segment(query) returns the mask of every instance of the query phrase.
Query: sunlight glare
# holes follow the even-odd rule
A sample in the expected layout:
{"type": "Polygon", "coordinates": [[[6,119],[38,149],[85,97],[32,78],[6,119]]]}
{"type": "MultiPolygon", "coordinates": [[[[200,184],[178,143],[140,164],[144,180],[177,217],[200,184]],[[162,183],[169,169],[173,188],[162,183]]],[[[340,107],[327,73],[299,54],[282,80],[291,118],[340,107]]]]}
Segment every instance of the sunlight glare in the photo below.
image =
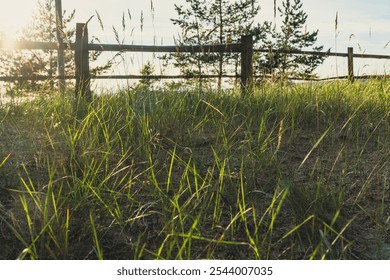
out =
{"type": "Polygon", "coordinates": [[[0,48],[9,49],[16,49],[18,46],[18,41],[17,41],[13,38],[10,35],[9,37],[6,33],[5,36],[3,33],[3,35],[0,39],[0,48]]]}
{"type": "Polygon", "coordinates": [[[3,37],[12,37],[12,39],[16,39],[18,34],[24,27],[28,26],[31,21],[35,8],[36,10],[37,1],[25,0],[14,0],[10,1],[6,0],[0,0],[0,6],[2,7],[0,10],[0,33],[3,37]]]}

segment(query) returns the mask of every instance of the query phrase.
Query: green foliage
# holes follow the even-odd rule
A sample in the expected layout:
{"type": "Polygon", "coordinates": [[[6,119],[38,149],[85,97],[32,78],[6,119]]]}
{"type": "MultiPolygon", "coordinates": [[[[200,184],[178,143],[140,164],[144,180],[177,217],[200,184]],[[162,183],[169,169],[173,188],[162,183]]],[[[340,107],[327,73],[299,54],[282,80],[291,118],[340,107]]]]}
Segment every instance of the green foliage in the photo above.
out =
{"type": "MultiPolygon", "coordinates": [[[[236,43],[240,41],[241,36],[254,33],[256,27],[255,18],[260,10],[256,0],[235,1],[219,0],[186,0],[187,6],[175,5],[175,9],[179,17],[171,20],[174,24],[181,28],[181,34],[177,41],[178,45],[192,45],[223,44],[236,43]]],[[[187,75],[200,75],[210,73],[214,73],[218,75],[218,89],[221,89],[221,83],[222,75],[230,71],[238,74],[239,54],[213,53],[187,54],[176,53],[170,55],[169,58],[174,60],[174,66],[180,68],[183,73],[187,75]]]]}
{"type": "Polygon", "coordinates": [[[275,74],[287,77],[311,77],[315,68],[323,62],[325,58],[321,56],[313,55],[293,55],[284,53],[272,52],[271,51],[280,50],[292,51],[297,50],[303,50],[322,51],[323,46],[315,46],[319,30],[311,32],[307,31],[306,23],[308,16],[304,11],[302,2],[299,0],[286,0],[282,2],[282,7],[278,7],[278,11],[282,22],[279,30],[271,22],[266,22],[264,26],[267,30],[269,35],[262,39],[264,47],[269,48],[270,52],[261,59],[258,67],[260,71],[266,74],[275,74]]]}
{"type": "MultiPolygon", "coordinates": [[[[37,76],[45,76],[52,77],[56,76],[56,64],[57,58],[56,51],[50,50],[25,50],[21,51],[9,51],[3,55],[1,66],[4,70],[4,75],[12,77],[16,77],[21,76],[30,78],[37,76]]],[[[56,42],[56,12],[53,0],[42,0],[37,2],[37,12],[34,14],[31,25],[24,29],[20,40],[24,40],[42,42],[56,42]]],[[[54,81],[49,79],[49,81],[30,80],[16,80],[10,85],[9,90],[13,88],[15,89],[19,88],[28,91],[42,90],[44,87],[53,89],[54,85],[54,81]]],[[[74,36],[75,30],[67,28],[73,19],[75,12],[75,11],[68,15],[64,14],[63,23],[64,29],[63,31],[64,41],[69,42],[74,36]]],[[[72,75],[74,67],[73,56],[73,51],[65,51],[65,63],[66,75],[72,75]]]]}
{"type": "Polygon", "coordinates": [[[150,76],[154,74],[155,72],[155,68],[151,62],[149,61],[148,61],[141,70],[140,73],[143,77],[140,81],[139,83],[139,87],[148,88],[146,89],[151,89],[153,85],[156,81],[157,80],[148,78],[150,76]]]}
{"type": "MultiPolygon", "coordinates": [[[[261,24],[254,22],[260,9],[256,1],[236,1],[186,0],[187,5],[174,5],[179,18],[172,19],[173,23],[181,28],[182,32],[177,42],[180,45],[197,45],[239,43],[241,35],[254,34],[254,42],[257,47],[271,50],[266,54],[255,54],[254,67],[259,74],[303,78],[312,77],[314,69],[323,62],[324,57],[320,56],[293,55],[275,52],[275,50],[283,50],[287,51],[304,50],[321,51],[324,47],[315,45],[318,35],[318,30],[309,33],[306,28],[307,15],[303,10],[303,6],[300,0],[287,0],[282,3],[282,7],[277,7],[282,23],[279,29],[269,21],[261,24]]],[[[174,66],[180,68],[184,75],[200,75],[210,73],[218,74],[218,89],[221,88],[222,75],[228,73],[239,75],[239,54],[210,53],[190,54],[175,53],[166,57],[174,61],[174,66]]]]}
{"type": "MultiPolygon", "coordinates": [[[[26,77],[27,79],[17,79],[8,86],[8,91],[16,91],[21,90],[29,92],[47,90],[52,90],[57,86],[54,82],[54,77],[57,76],[57,51],[51,50],[24,50],[22,51],[9,51],[2,54],[2,58],[0,64],[4,76],[15,77],[26,77]],[[28,80],[38,76],[48,76],[49,80],[28,80]]],[[[54,0],[41,0],[37,2],[37,11],[33,16],[31,24],[23,30],[20,40],[40,42],[57,42],[56,34],[57,30],[56,19],[56,12],[54,0]]],[[[63,18],[63,29],[59,32],[65,44],[68,44],[74,41],[75,33],[75,28],[70,28],[75,16],[75,9],[68,15],[64,11],[63,18]]],[[[75,67],[74,62],[74,52],[70,50],[65,50],[64,54],[65,66],[65,76],[73,76],[75,67]]],[[[96,74],[104,71],[111,67],[111,61],[91,69],[92,74],[96,74]]],[[[90,62],[96,62],[102,52],[90,52],[90,62]]]]}

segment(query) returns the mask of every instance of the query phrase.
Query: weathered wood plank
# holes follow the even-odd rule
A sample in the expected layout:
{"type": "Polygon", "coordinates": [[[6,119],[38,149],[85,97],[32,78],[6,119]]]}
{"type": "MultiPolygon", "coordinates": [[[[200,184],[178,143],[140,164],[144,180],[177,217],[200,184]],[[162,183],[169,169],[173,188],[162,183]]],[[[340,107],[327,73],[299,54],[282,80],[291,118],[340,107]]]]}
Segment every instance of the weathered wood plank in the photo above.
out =
{"type": "Polygon", "coordinates": [[[249,93],[251,90],[253,83],[253,39],[252,35],[247,35],[249,36],[242,36],[241,39],[241,93],[243,96],[249,93]]]}
{"type": "Polygon", "coordinates": [[[354,72],[353,57],[354,59],[353,53],[353,49],[352,47],[348,47],[348,78],[352,83],[354,80],[354,72]]]}
{"type": "MultiPolygon", "coordinates": [[[[55,2],[56,14],[56,35],[58,46],[59,47],[57,51],[57,70],[58,76],[64,76],[65,74],[65,68],[64,47],[64,42],[63,33],[64,35],[63,27],[62,6],[62,1],[60,0],[56,0],[55,2]]],[[[66,84],[65,80],[63,79],[59,79],[58,82],[58,88],[60,93],[62,94],[65,92],[66,84]]]]}
{"type": "Polygon", "coordinates": [[[96,51],[103,51],[126,52],[185,52],[190,53],[203,52],[207,53],[208,52],[212,53],[213,52],[241,52],[241,44],[214,45],[194,46],[159,46],[137,45],[129,45],[107,44],[88,44],[89,50],[96,51]]]}
{"type": "Polygon", "coordinates": [[[76,45],[74,59],[75,57],[75,69],[76,83],[75,94],[77,99],[80,96],[87,97],[85,98],[90,99],[91,95],[90,84],[89,59],[88,40],[88,32],[87,25],[83,23],[77,23],[76,28],[76,45]]]}
{"type": "Polygon", "coordinates": [[[10,42],[2,40],[0,40],[0,48],[4,49],[8,49],[21,50],[25,49],[29,50],[32,49],[37,50],[35,49],[48,50],[55,50],[62,49],[66,50],[69,49],[74,50],[75,48],[75,44],[71,44],[71,46],[64,44],[61,49],[58,44],[59,43],[53,42],[35,42],[23,40],[21,40],[10,42]]]}
{"type": "MultiPolygon", "coordinates": [[[[330,52],[320,52],[310,51],[290,50],[279,50],[275,49],[277,50],[272,50],[272,52],[279,53],[295,54],[310,55],[315,55],[333,57],[348,57],[348,53],[330,52]]],[[[368,54],[362,54],[354,53],[353,56],[355,58],[377,59],[390,59],[390,55],[386,55],[368,54]]],[[[254,49],[254,52],[269,53],[269,50],[265,49],[254,49]]]]}
{"type": "MultiPolygon", "coordinates": [[[[241,44],[214,45],[196,46],[164,46],[142,45],[129,45],[107,44],[88,44],[88,49],[91,51],[106,51],[129,52],[186,52],[190,53],[201,52],[241,52],[241,44]]],[[[31,49],[54,50],[62,49],[67,50],[75,50],[75,43],[65,44],[61,48],[56,42],[34,42],[22,40],[11,42],[0,40],[0,48],[5,49],[31,49]]],[[[348,57],[348,53],[332,52],[301,51],[297,50],[292,51],[286,50],[273,50],[273,52],[308,55],[314,55],[334,57],[348,57]]],[[[353,53],[353,58],[381,59],[390,59],[390,55],[365,54],[353,53]]],[[[252,51],[257,52],[268,53],[269,49],[255,49],[252,51]]]]}

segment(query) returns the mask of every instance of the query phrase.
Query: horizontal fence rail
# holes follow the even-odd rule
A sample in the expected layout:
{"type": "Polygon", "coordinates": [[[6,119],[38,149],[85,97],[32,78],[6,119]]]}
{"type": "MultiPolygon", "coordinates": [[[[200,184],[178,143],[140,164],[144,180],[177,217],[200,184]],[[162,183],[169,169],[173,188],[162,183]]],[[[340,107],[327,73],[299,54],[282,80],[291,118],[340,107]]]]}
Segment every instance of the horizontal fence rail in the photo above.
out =
{"type": "Polygon", "coordinates": [[[56,79],[61,80],[72,79],[76,79],[76,94],[85,94],[90,92],[90,79],[182,79],[197,78],[201,79],[206,78],[241,78],[241,85],[243,94],[251,87],[254,78],[263,76],[253,76],[253,53],[273,53],[297,55],[313,55],[327,57],[346,57],[348,60],[348,75],[331,78],[321,79],[313,79],[317,81],[335,79],[343,79],[347,78],[352,81],[356,78],[378,78],[389,77],[386,75],[374,75],[354,76],[353,63],[353,58],[374,59],[390,59],[390,55],[362,54],[354,53],[352,48],[348,48],[347,53],[333,52],[329,51],[323,52],[296,50],[254,49],[252,36],[241,36],[241,43],[217,45],[189,46],[182,45],[178,46],[133,45],[117,44],[92,44],[88,43],[88,32],[87,25],[79,22],[76,26],[76,42],[63,42],[59,43],[51,42],[35,42],[23,40],[11,42],[0,40],[0,48],[18,50],[51,50],[58,51],[71,50],[75,52],[75,76],[67,75],[47,76],[39,75],[8,77],[0,77],[0,81],[6,82],[32,80],[51,80],[56,79]],[[161,52],[170,53],[241,53],[241,75],[152,75],[148,76],[140,75],[107,75],[93,76],[90,74],[88,56],[89,51],[132,52],[148,52],[157,53],[161,52]]]}
{"type": "MultiPolygon", "coordinates": [[[[185,52],[189,53],[204,52],[233,52],[237,53],[241,52],[241,44],[208,45],[200,46],[166,46],[144,45],[132,45],[110,44],[88,44],[88,49],[91,51],[102,51],[125,52],[185,52]]],[[[61,48],[59,44],[52,42],[35,42],[22,40],[10,42],[2,40],[0,40],[0,48],[4,49],[25,50],[75,50],[75,43],[65,43],[61,48]]],[[[253,52],[268,53],[294,54],[301,55],[314,55],[332,57],[348,57],[348,53],[332,52],[329,51],[325,52],[290,50],[271,49],[253,49],[253,52]]],[[[372,59],[390,59],[390,55],[364,54],[354,53],[353,58],[372,59]]]]}
{"type": "Polygon", "coordinates": [[[241,52],[241,44],[212,45],[194,46],[157,46],[135,45],[125,45],[103,44],[89,44],[88,46],[89,50],[96,51],[103,51],[126,52],[163,52],[172,53],[176,52],[181,53],[194,53],[205,52],[203,53],[228,52],[237,53],[241,52]]]}
{"type": "MultiPolygon", "coordinates": [[[[97,76],[91,75],[91,79],[96,80],[142,80],[140,79],[149,80],[161,80],[184,79],[213,79],[221,77],[224,78],[232,78],[237,79],[241,77],[241,75],[232,75],[225,74],[221,75],[147,75],[149,76],[141,75],[101,75],[97,76]]],[[[0,77],[0,82],[12,82],[17,81],[21,82],[26,81],[35,81],[58,80],[60,79],[65,80],[75,80],[76,76],[67,75],[65,76],[55,76],[37,75],[32,76],[22,76],[4,77],[0,77]]],[[[355,75],[354,78],[359,80],[372,79],[381,79],[390,78],[390,75],[355,75]]],[[[315,78],[309,79],[310,81],[319,81],[342,80],[351,78],[347,75],[343,76],[330,77],[322,78],[315,78]]],[[[291,80],[300,81],[309,81],[308,79],[304,78],[295,77],[291,80]]],[[[253,75],[253,78],[264,78],[264,75],[253,75]]]]}
{"type": "MultiPolygon", "coordinates": [[[[282,50],[274,49],[273,48],[272,53],[290,54],[305,55],[313,55],[329,57],[348,57],[348,53],[332,52],[329,51],[325,52],[310,51],[290,50],[282,50]]],[[[366,54],[360,54],[354,53],[353,56],[354,58],[371,59],[390,59],[390,55],[386,55],[366,54]]],[[[254,52],[269,53],[270,53],[270,49],[254,49],[254,52]]]]}
{"type": "MultiPolygon", "coordinates": [[[[241,52],[241,44],[206,45],[198,46],[166,46],[144,45],[136,45],[114,44],[88,44],[88,51],[101,51],[124,52],[165,52],[169,53],[174,52],[186,53],[213,52],[234,52],[236,53],[241,52]]],[[[66,43],[61,46],[59,44],[52,42],[35,42],[22,40],[11,42],[0,40],[0,48],[19,50],[38,50],[36,49],[45,50],[76,50],[76,43],[66,43]]]]}
{"type": "MultiPolygon", "coordinates": [[[[111,79],[125,79],[132,80],[130,79],[138,80],[142,79],[151,80],[156,79],[154,80],[175,79],[190,79],[194,78],[201,79],[209,79],[221,77],[224,78],[240,78],[240,75],[230,75],[226,74],[220,75],[193,75],[189,74],[187,75],[147,75],[149,76],[141,75],[103,75],[95,76],[91,75],[92,79],[100,80],[111,79]]],[[[70,76],[71,75],[61,76],[51,76],[53,77],[42,75],[34,75],[32,76],[22,76],[4,77],[0,77],[0,81],[4,82],[21,81],[35,80],[36,81],[42,81],[50,79],[56,80],[59,79],[63,79],[67,80],[76,79],[76,75],[70,76]]],[[[263,77],[261,76],[253,76],[256,77],[263,77]]]]}

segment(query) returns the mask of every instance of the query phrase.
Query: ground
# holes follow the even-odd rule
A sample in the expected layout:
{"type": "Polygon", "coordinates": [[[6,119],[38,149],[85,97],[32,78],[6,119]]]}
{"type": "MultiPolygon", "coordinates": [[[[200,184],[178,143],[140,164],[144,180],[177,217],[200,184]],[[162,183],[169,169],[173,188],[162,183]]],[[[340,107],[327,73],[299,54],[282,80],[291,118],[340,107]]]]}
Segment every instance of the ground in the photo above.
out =
{"type": "MultiPolygon", "coordinates": [[[[388,108],[376,100],[360,101],[348,95],[334,103],[328,95],[323,97],[306,93],[314,88],[288,88],[289,95],[275,97],[267,92],[244,102],[234,96],[192,94],[133,93],[122,97],[97,99],[82,120],[73,120],[71,105],[54,105],[56,101],[44,99],[36,101],[34,106],[27,104],[2,109],[0,133],[0,149],[2,157],[10,156],[1,168],[1,242],[4,246],[0,258],[107,258],[221,258],[248,259],[259,258],[282,259],[378,259],[389,258],[390,231],[389,184],[390,129],[388,108]]],[[[358,93],[368,88],[353,88],[358,93]]],[[[343,86],[343,90],[351,90],[350,86],[343,86]]]]}

